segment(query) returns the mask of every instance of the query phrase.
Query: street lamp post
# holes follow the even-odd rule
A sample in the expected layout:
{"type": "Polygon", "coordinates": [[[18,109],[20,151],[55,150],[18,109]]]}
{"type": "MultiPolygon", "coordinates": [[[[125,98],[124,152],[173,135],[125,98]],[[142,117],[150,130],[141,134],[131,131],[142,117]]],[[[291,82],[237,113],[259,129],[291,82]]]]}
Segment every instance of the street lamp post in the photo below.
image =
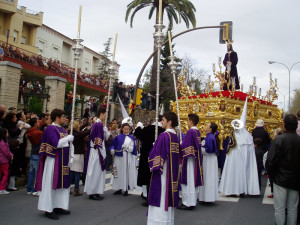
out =
{"type": "Polygon", "coordinates": [[[283,96],[284,100],[283,104],[284,102],[284,107],[283,108],[285,113],[285,101],[286,103],[285,98],[288,93],[289,94],[291,93],[289,92],[295,91],[297,90],[293,90],[284,94],[280,91],[278,90],[279,93],[283,96]]]}
{"type": "Polygon", "coordinates": [[[290,110],[290,91],[291,93],[290,88],[290,76],[292,68],[297,64],[300,63],[300,62],[297,62],[293,64],[290,68],[284,64],[279,62],[272,61],[268,61],[269,64],[274,64],[275,63],[280,64],[284,66],[288,69],[289,75],[289,93],[288,91],[289,95],[289,112],[290,110]]]}

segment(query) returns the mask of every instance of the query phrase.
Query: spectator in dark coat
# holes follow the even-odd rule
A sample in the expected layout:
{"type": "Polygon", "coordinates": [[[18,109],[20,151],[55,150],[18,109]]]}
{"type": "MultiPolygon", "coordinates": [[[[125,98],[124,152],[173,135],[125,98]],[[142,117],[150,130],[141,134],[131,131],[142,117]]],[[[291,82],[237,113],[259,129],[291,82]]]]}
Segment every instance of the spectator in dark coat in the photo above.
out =
{"type": "Polygon", "coordinates": [[[268,146],[269,146],[271,141],[270,138],[269,134],[264,128],[264,121],[262,119],[258,119],[255,124],[256,127],[255,128],[252,132],[253,139],[260,138],[262,139],[262,147],[264,151],[264,153],[268,151],[268,146]]]}
{"type": "Polygon", "coordinates": [[[258,172],[259,184],[261,190],[261,176],[263,168],[263,160],[264,152],[261,145],[262,145],[262,140],[261,138],[257,138],[255,139],[254,140],[255,152],[257,164],[257,168],[258,172]]]}
{"type": "Polygon", "coordinates": [[[267,157],[266,168],[270,177],[273,180],[274,192],[275,223],[278,225],[291,224],[297,224],[297,208],[299,200],[300,180],[300,138],[297,134],[296,131],[298,123],[295,115],[289,114],[284,117],[284,127],[285,131],[284,134],[277,136],[272,143],[267,157]]]}

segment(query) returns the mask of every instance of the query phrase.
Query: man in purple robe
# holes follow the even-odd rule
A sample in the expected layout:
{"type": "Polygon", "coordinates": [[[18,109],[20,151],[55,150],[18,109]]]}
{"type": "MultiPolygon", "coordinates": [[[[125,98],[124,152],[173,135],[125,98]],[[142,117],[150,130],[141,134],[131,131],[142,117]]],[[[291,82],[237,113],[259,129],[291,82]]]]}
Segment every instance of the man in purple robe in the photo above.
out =
{"type": "Polygon", "coordinates": [[[99,195],[104,193],[105,185],[105,173],[106,175],[105,165],[106,151],[104,141],[108,140],[110,133],[107,128],[103,123],[106,118],[106,108],[102,107],[98,110],[98,117],[92,127],[88,146],[84,168],[84,173],[86,173],[86,178],[84,190],[89,196],[89,199],[96,200],[101,200],[104,198],[99,195]]]}
{"type": "Polygon", "coordinates": [[[187,210],[191,210],[195,207],[197,203],[198,187],[203,186],[203,173],[202,162],[203,158],[201,150],[201,136],[199,130],[197,129],[197,125],[199,121],[199,118],[197,114],[188,114],[188,120],[187,122],[189,129],[180,147],[180,154],[183,160],[182,167],[181,179],[182,195],[182,204],[178,209],[187,210]]]}
{"type": "Polygon", "coordinates": [[[226,68],[226,76],[225,78],[227,82],[227,84],[224,84],[223,89],[224,90],[232,90],[233,78],[235,81],[235,88],[236,90],[240,89],[238,74],[237,69],[238,57],[237,53],[233,50],[232,45],[233,44],[227,44],[227,52],[225,55],[223,62],[223,64],[226,68]],[[230,69],[230,78],[229,80],[228,73],[230,69]]]}
{"type": "Polygon", "coordinates": [[[160,134],[153,147],[149,155],[149,164],[152,175],[150,186],[148,201],[149,205],[148,214],[148,219],[147,224],[150,225],[159,223],[168,224],[174,224],[174,207],[178,207],[179,193],[178,189],[179,173],[179,141],[175,131],[175,127],[178,126],[178,120],[177,115],[173,112],[168,112],[163,115],[162,123],[162,128],[166,130],[165,132],[160,134]]]}
{"type": "Polygon", "coordinates": [[[51,219],[59,220],[58,214],[70,214],[69,207],[70,183],[70,177],[69,161],[71,162],[69,155],[69,142],[72,142],[74,138],[72,135],[68,135],[67,131],[61,127],[65,122],[65,112],[59,109],[54,109],[51,113],[51,119],[54,123],[47,127],[43,134],[39,154],[39,165],[37,174],[35,187],[37,191],[41,191],[39,198],[38,207],[39,210],[45,211],[45,216],[51,219]]]}

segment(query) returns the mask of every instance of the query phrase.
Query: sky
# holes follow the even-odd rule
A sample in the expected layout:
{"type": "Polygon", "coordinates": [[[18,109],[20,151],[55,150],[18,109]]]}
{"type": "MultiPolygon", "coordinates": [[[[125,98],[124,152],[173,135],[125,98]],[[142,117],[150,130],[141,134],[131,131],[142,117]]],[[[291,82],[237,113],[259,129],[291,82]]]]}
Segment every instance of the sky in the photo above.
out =
{"type": "MultiPolygon", "coordinates": [[[[237,52],[239,60],[237,67],[239,76],[246,92],[256,75],[257,87],[262,89],[263,96],[269,90],[269,72],[278,79],[279,99],[274,102],[281,108],[288,107],[289,79],[289,72],[285,66],[278,64],[268,64],[270,60],[282,63],[289,68],[295,63],[300,62],[300,0],[254,0],[250,1],[230,0],[225,1],[217,0],[210,1],[198,0],[191,0],[196,9],[197,27],[219,25],[221,21],[233,21],[233,48],[237,52]]],[[[43,23],[71,38],[77,37],[79,6],[82,5],[81,37],[84,41],[83,44],[95,51],[100,52],[104,50],[103,45],[109,37],[115,38],[116,33],[118,33],[118,40],[116,52],[116,61],[121,65],[118,78],[128,84],[135,83],[142,66],[153,51],[154,18],[148,20],[149,8],[142,9],[135,16],[132,29],[129,23],[125,23],[125,15],[127,7],[131,0],[33,0],[19,0],[18,5],[24,6],[31,10],[44,12],[43,23]]],[[[203,68],[212,75],[212,63],[217,63],[219,57],[223,58],[226,52],[226,45],[219,44],[219,29],[207,29],[192,32],[179,37],[173,40],[175,55],[180,58],[187,56],[193,60],[198,68],[203,68]]],[[[293,95],[293,90],[300,87],[300,63],[294,66],[291,71],[290,82],[291,98],[293,95]]],[[[173,35],[186,30],[184,22],[174,26],[173,35]]],[[[166,16],[163,25],[168,25],[166,16]]]]}

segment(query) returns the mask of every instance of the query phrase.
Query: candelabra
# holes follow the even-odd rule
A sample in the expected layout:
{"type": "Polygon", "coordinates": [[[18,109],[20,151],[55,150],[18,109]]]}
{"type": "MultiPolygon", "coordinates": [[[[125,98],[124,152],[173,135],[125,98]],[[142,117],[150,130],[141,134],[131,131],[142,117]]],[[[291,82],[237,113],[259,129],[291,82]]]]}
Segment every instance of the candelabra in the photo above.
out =
{"type": "Polygon", "coordinates": [[[273,103],[276,99],[278,99],[277,91],[279,90],[278,86],[277,85],[277,81],[276,77],[275,80],[273,80],[272,75],[272,73],[270,73],[270,87],[268,92],[269,94],[268,98],[269,102],[273,103]]]}
{"type": "Polygon", "coordinates": [[[180,136],[180,142],[182,142],[181,129],[180,114],[179,110],[178,97],[177,91],[176,76],[177,67],[179,66],[179,63],[176,62],[175,59],[176,58],[172,53],[170,57],[169,56],[170,62],[168,64],[169,68],[170,67],[173,77],[175,93],[176,102],[177,112],[178,120],[178,124],[180,136]]]}
{"type": "Polygon", "coordinates": [[[111,89],[112,83],[112,79],[116,77],[117,70],[116,63],[115,61],[112,61],[109,67],[109,87],[107,100],[106,115],[105,126],[107,125],[108,117],[110,102],[111,89]]]}
{"type": "Polygon", "coordinates": [[[158,120],[159,104],[160,86],[160,64],[161,52],[162,44],[164,41],[165,40],[164,35],[162,31],[165,27],[162,23],[162,21],[160,18],[158,24],[156,24],[154,25],[155,29],[155,32],[153,36],[155,40],[155,42],[157,49],[157,78],[156,97],[156,116],[155,135],[155,140],[157,139],[158,135],[158,120]]]}
{"type": "Polygon", "coordinates": [[[220,86],[220,91],[223,91],[223,86],[228,83],[227,82],[225,78],[226,76],[226,72],[222,72],[221,56],[220,58],[219,56],[219,63],[218,61],[219,71],[216,71],[216,67],[214,62],[213,65],[213,72],[216,79],[218,79],[218,82],[220,86]]]}
{"type": "Polygon", "coordinates": [[[70,133],[72,136],[73,132],[73,128],[75,109],[76,91],[77,85],[78,67],[78,62],[80,58],[80,56],[83,50],[83,45],[82,47],[81,42],[83,42],[83,39],[80,38],[80,32],[78,32],[77,38],[73,40],[77,43],[73,46],[72,50],[74,51],[75,70],[74,81],[73,97],[72,104],[71,121],[71,128],[70,133]]]}

